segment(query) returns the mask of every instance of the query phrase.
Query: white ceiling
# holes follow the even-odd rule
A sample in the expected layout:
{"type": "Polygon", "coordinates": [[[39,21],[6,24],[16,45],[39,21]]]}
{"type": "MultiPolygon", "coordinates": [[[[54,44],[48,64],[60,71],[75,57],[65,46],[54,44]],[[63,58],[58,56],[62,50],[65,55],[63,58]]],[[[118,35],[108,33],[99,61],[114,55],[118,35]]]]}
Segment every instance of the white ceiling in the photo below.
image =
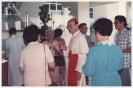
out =
{"type": "Polygon", "coordinates": [[[89,2],[89,6],[92,7],[101,5],[113,3],[118,3],[116,2],[89,2]]]}

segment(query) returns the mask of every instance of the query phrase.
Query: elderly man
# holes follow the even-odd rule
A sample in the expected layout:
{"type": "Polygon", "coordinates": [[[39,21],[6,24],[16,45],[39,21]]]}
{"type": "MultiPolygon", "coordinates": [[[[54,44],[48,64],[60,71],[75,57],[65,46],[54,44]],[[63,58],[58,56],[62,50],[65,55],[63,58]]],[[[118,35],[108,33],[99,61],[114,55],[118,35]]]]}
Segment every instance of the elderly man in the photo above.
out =
{"type": "MultiPolygon", "coordinates": [[[[80,31],[84,36],[85,37],[89,47],[89,50],[92,46],[92,42],[91,39],[89,35],[86,35],[87,31],[88,27],[87,29],[87,24],[85,23],[81,23],[81,25],[80,23],[78,27],[80,31]]],[[[87,76],[86,77],[86,85],[91,85],[90,82],[91,78],[87,76]],[[89,80],[88,81],[88,79],[89,79],[89,80]]]]}
{"type": "Polygon", "coordinates": [[[92,44],[91,39],[89,35],[86,35],[87,31],[88,27],[87,29],[87,24],[85,23],[81,23],[78,27],[80,31],[85,37],[87,41],[89,48],[91,48],[92,44]]]}
{"type": "Polygon", "coordinates": [[[82,67],[85,63],[86,59],[86,54],[87,54],[89,50],[87,42],[84,36],[78,29],[78,21],[75,19],[70,19],[67,23],[67,27],[68,31],[72,34],[72,37],[69,43],[69,46],[67,47],[64,45],[60,46],[61,49],[66,50],[66,51],[68,54],[69,61],[68,64],[68,86],[78,86],[85,85],[85,77],[82,71],[82,67]]]}

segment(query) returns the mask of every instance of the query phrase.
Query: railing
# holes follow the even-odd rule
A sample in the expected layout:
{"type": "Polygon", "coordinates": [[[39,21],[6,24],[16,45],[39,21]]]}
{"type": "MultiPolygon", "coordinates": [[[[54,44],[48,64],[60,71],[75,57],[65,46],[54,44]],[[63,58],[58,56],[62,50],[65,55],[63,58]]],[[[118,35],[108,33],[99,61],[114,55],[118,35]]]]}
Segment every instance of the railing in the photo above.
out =
{"type": "MultiPolygon", "coordinates": [[[[22,17],[20,14],[11,14],[9,15],[9,14],[2,14],[2,17],[4,17],[4,18],[1,18],[5,20],[2,20],[3,26],[5,26],[5,30],[8,30],[9,29],[9,27],[13,27],[13,25],[11,26],[11,22],[13,22],[16,21],[17,22],[17,21],[20,21],[20,24],[19,25],[14,25],[17,26],[17,27],[20,26],[19,29],[16,28],[17,30],[23,30],[26,27],[28,26],[28,22],[30,21],[27,19],[27,16],[28,14],[27,15],[25,14],[25,17],[22,17]],[[4,16],[6,16],[6,18],[4,16]],[[5,22],[4,24],[3,22],[5,22]],[[8,25],[9,27],[7,27],[8,25]],[[11,17],[13,17],[11,18],[11,17]],[[8,24],[8,23],[10,23],[8,24]],[[9,17],[10,16],[10,17],[9,17]]],[[[12,23],[12,24],[14,24],[12,23]]],[[[15,24],[15,23],[14,23],[15,24]]]]}
{"type": "Polygon", "coordinates": [[[25,12],[27,13],[23,15],[19,13],[19,11],[15,8],[17,7],[13,6],[11,8],[15,14],[19,14],[19,19],[15,19],[17,20],[21,20],[21,21],[26,19],[26,26],[28,26],[28,24],[33,24],[33,22],[29,19],[28,14],[28,12],[25,12]]]}
{"type": "MultiPolygon", "coordinates": [[[[29,19],[28,14],[28,12],[27,12],[24,14],[20,14],[18,10],[17,10],[15,6],[12,6],[11,9],[13,12],[14,13],[10,15],[14,18],[15,21],[20,21],[21,25],[21,30],[24,30],[24,28],[31,24],[35,24],[29,19]]],[[[9,14],[1,14],[3,15],[7,15],[8,18],[9,14]]],[[[7,18],[7,23],[9,21],[7,18]]],[[[6,24],[5,23],[5,25],[6,25],[6,24]]],[[[7,25],[8,27],[8,24],[7,25]]]]}

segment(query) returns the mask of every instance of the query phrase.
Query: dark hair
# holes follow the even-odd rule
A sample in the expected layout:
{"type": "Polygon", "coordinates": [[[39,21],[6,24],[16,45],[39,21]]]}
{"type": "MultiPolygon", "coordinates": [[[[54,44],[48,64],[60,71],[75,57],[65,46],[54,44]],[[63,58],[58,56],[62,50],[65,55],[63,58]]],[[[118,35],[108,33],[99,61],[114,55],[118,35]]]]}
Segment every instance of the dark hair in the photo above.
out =
{"type": "Polygon", "coordinates": [[[15,28],[11,28],[10,27],[9,32],[10,35],[16,33],[16,29],[15,28]]]}
{"type": "Polygon", "coordinates": [[[63,32],[62,29],[55,29],[54,32],[54,36],[57,37],[61,36],[63,32]]]}
{"type": "Polygon", "coordinates": [[[23,36],[24,41],[28,44],[28,43],[37,41],[38,39],[38,35],[40,34],[37,26],[35,25],[31,25],[29,26],[24,29],[23,36]]]}
{"type": "Polygon", "coordinates": [[[39,29],[39,33],[43,36],[46,37],[45,32],[45,30],[41,29],[39,29]]]}
{"type": "Polygon", "coordinates": [[[112,21],[106,18],[101,18],[97,20],[96,20],[94,24],[93,23],[93,27],[95,31],[96,32],[94,33],[99,32],[99,34],[101,34],[103,36],[110,36],[113,30],[113,26],[112,21]]]}
{"type": "Polygon", "coordinates": [[[121,15],[118,15],[114,18],[117,19],[120,23],[123,22],[124,22],[124,27],[128,27],[127,26],[126,18],[125,17],[121,15]]]}
{"type": "Polygon", "coordinates": [[[81,25],[80,23],[78,27],[79,29],[83,27],[83,25],[88,25],[85,23],[81,23],[81,25]]]}
{"type": "Polygon", "coordinates": [[[131,28],[127,27],[126,28],[127,30],[131,30],[131,28]]]}

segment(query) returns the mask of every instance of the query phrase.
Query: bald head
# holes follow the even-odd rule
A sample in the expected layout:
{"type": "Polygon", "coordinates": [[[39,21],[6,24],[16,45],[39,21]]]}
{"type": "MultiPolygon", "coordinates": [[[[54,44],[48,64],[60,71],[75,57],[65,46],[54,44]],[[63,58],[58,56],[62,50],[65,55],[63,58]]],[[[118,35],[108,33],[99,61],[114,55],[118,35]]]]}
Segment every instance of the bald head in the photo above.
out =
{"type": "Polygon", "coordinates": [[[70,19],[68,22],[72,21],[76,24],[78,24],[78,20],[73,18],[74,19],[70,19]]]}
{"type": "Polygon", "coordinates": [[[67,28],[70,33],[73,34],[77,31],[78,31],[78,23],[77,19],[70,19],[67,23],[67,28]]]}

